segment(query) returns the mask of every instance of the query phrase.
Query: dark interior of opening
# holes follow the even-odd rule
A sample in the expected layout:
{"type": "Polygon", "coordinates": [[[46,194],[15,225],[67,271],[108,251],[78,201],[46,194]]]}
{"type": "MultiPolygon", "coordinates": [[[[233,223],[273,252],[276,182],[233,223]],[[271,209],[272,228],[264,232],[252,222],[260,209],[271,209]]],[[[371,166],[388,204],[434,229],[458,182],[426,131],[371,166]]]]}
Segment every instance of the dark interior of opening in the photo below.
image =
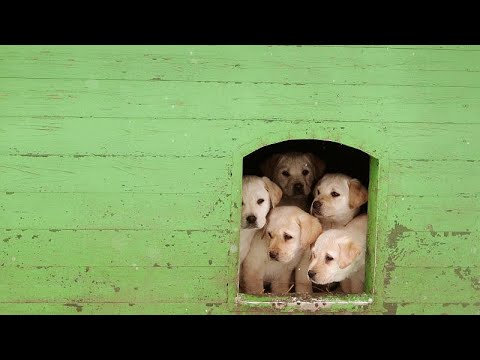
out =
{"type": "Polygon", "coordinates": [[[259,166],[259,164],[269,156],[276,153],[297,152],[310,152],[315,154],[325,161],[327,166],[326,173],[342,173],[358,179],[368,188],[369,180],[369,171],[370,159],[369,155],[360,150],[338,143],[326,141],[314,140],[290,140],[263,147],[244,157],[243,164],[243,175],[253,175],[262,176],[259,166]]]}
{"type": "MultiPolygon", "coordinates": [[[[357,179],[368,189],[369,185],[370,155],[360,150],[335,142],[315,140],[289,140],[266,146],[259,149],[244,157],[243,162],[243,175],[250,175],[263,176],[260,168],[260,164],[271,155],[277,153],[297,152],[312,153],[325,161],[326,165],[326,169],[325,173],[342,173],[357,179]]],[[[313,284],[313,291],[317,293],[320,292],[335,292],[338,288],[338,282],[327,286],[320,286],[313,284]]],[[[367,203],[362,208],[361,212],[367,212],[367,203]]],[[[265,290],[267,294],[270,290],[268,284],[265,290]]]]}

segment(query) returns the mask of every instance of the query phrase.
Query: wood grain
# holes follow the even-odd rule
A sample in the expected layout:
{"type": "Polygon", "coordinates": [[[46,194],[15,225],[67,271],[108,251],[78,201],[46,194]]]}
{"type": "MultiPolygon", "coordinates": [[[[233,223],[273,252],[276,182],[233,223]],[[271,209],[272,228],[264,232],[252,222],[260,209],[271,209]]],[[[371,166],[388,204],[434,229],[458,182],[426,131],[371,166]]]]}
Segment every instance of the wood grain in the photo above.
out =
{"type": "Polygon", "coordinates": [[[478,116],[480,109],[480,88],[428,87],[417,87],[356,85],[306,84],[302,85],[198,82],[168,81],[140,81],[53,79],[19,79],[3,78],[2,83],[3,88],[0,103],[3,116],[57,116],[96,117],[135,117],[184,118],[267,119],[300,120],[304,121],[326,119],[382,123],[387,122],[416,122],[463,123],[476,124],[480,123],[478,116]]]}

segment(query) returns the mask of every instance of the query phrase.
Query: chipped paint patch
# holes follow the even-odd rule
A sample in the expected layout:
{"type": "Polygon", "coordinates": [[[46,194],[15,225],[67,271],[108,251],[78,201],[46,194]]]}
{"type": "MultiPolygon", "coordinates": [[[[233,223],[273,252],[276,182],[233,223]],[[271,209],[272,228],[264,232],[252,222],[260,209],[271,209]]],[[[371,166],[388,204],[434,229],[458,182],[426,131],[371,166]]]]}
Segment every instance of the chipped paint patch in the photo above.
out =
{"type": "Polygon", "coordinates": [[[384,303],[384,307],[386,310],[385,314],[390,315],[395,315],[397,312],[398,304],[392,303],[384,303]]]}
{"type": "Polygon", "coordinates": [[[451,236],[458,236],[469,235],[472,233],[469,231],[452,231],[451,234],[451,236]]]}
{"type": "Polygon", "coordinates": [[[476,290],[480,290],[480,278],[472,278],[471,281],[472,287],[476,290]]]}
{"type": "Polygon", "coordinates": [[[329,299],[313,298],[307,295],[299,297],[291,297],[291,299],[285,300],[272,299],[272,301],[264,301],[244,300],[241,296],[237,296],[236,301],[237,305],[244,305],[264,307],[269,306],[275,311],[292,312],[315,312],[320,311],[323,309],[330,309],[333,307],[343,306],[352,307],[361,307],[372,304],[373,300],[370,296],[365,300],[351,300],[351,301],[340,299],[329,299]]]}
{"type": "Polygon", "coordinates": [[[396,221],[395,222],[395,226],[391,230],[388,236],[388,242],[391,247],[395,247],[397,244],[398,240],[400,240],[405,232],[410,231],[414,231],[400,224],[396,221]]]}
{"type": "Polygon", "coordinates": [[[434,230],[432,225],[430,223],[427,227],[427,228],[432,236],[432,237],[436,237],[439,233],[435,231],[434,230]]]}
{"type": "Polygon", "coordinates": [[[77,312],[82,312],[83,308],[83,305],[81,305],[74,303],[68,303],[63,305],[70,307],[74,307],[75,308],[77,312]]]}
{"type": "MultiPolygon", "coordinates": [[[[395,221],[395,225],[390,231],[388,238],[388,244],[391,249],[396,249],[399,240],[403,237],[405,232],[414,231],[402,225],[395,221]]],[[[394,254],[391,254],[386,261],[384,269],[386,270],[385,272],[384,283],[387,287],[390,283],[391,277],[390,273],[395,267],[394,259],[395,260],[394,254]]]]}
{"type": "Polygon", "coordinates": [[[462,268],[458,267],[454,269],[454,273],[462,280],[464,280],[465,279],[464,275],[462,271],[462,268]]]}

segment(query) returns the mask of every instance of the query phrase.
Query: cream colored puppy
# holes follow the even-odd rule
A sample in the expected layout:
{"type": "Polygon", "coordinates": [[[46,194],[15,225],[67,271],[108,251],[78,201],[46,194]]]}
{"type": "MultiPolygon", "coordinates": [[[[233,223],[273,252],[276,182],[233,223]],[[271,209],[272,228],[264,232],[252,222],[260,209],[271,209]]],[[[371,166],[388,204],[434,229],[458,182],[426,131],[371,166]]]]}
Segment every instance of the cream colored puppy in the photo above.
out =
{"type": "Polygon", "coordinates": [[[341,229],[334,229],[328,230],[321,234],[316,241],[311,251],[311,260],[308,270],[308,276],[313,283],[325,285],[334,282],[340,282],[340,286],[343,292],[348,293],[361,293],[364,289],[365,265],[365,254],[367,234],[367,214],[356,216],[351,222],[341,229]]]}
{"type": "Polygon", "coordinates": [[[309,212],[320,220],[324,229],[341,228],[351,221],[359,212],[361,206],[367,202],[368,198],[368,192],[358,179],[354,179],[346,175],[337,173],[325,174],[322,179],[318,182],[313,191],[314,198],[309,212]]]}
{"type": "Polygon", "coordinates": [[[277,184],[279,185],[283,193],[283,197],[280,205],[286,206],[291,205],[298,206],[308,212],[309,208],[308,197],[315,182],[322,176],[325,171],[325,163],[315,155],[311,153],[290,152],[290,153],[272,155],[263,162],[260,167],[264,175],[268,177],[277,184]]]}
{"type": "Polygon", "coordinates": [[[297,294],[303,292],[312,293],[312,286],[307,274],[310,254],[310,246],[322,232],[322,226],[316,218],[295,206],[280,206],[271,210],[267,218],[267,223],[263,231],[258,231],[253,238],[250,251],[244,261],[242,268],[242,277],[244,291],[250,294],[262,294],[264,290],[264,282],[271,282],[272,294],[287,294],[290,287],[290,277],[295,268],[295,285],[297,294]]]}
{"type": "Polygon", "coordinates": [[[240,236],[240,263],[242,263],[249,251],[251,242],[256,231],[264,227],[267,215],[271,208],[275,207],[279,202],[282,196],[282,192],[280,188],[267,177],[249,176],[243,176],[242,181],[242,212],[240,236]]]}

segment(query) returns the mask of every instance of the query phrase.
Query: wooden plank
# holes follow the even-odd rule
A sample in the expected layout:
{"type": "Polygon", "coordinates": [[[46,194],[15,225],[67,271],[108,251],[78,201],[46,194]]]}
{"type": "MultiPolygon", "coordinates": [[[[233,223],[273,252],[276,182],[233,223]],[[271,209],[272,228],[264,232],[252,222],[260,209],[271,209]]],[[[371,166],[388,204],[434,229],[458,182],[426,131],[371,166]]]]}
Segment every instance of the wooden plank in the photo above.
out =
{"type": "Polygon", "coordinates": [[[461,232],[465,231],[469,232],[480,231],[480,204],[476,196],[450,197],[416,196],[390,196],[387,197],[388,205],[387,228],[391,229],[390,234],[394,239],[399,232],[410,231],[430,231],[433,235],[437,232],[461,232]]]}
{"type": "Polygon", "coordinates": [[[437,232],[418,232],[406,231],[391,239],[393,242],[387,242],[386,252],[392,264],[403,267],[446,267],[457,266],[461,267],[476,266],[479,264],[480,248],[479,240],[480,236],[480,232],[457,232],[453,231],[437,232]]]}
{"type": "MultiPolygon", "coordinates": [[[[478,181],[480,177],[480,161],[461,161],[457,159],[455,160],[447,160],[437,161],[427,160],[417,161],[407,160],[397,161],[393,160],[390,164],[393,174],[389,178],[389,185],[388,183],[389,194],[397,196],[453,197],[457,196],[464,197],[468,196],[475,197],[480,196],[480,187],[478,181]]],[[[472,158],[476,155],[472,154],[472,158]]]]}
{"type": "Polygon", "coordinates": [[[133,314],[170,315],[175,314],[196,315],[227,314],[229,313],[225,304],[220,302],[190,303],[72,303],[0,303],[0,314],[15,314],[19,315],[38,314],[65,315],[112,315],[133,314]]]}
{"type": "Polygon", "coordinates": [[[385,46],[381,47],[271,46],[110,46],[41,46],[15,47],[1,46],[0,51],[0,76],[23,78],[51,78],[148,80],[154,78],[165,80],[198,81],[302,83],[373,84],[383,84],[417,86],[478,86],[480,77],[480,53],[464,47],[459,49],[450,47],[443,51],[433,48],[385,46]]]}
{"type": "Polygon", "coordinates": [[[132,158],[134,157],[104,156],[67,157],[59,156],[0,156],[0,175],[2,179],[0,190],[6,192],[27,192],[124,193],[159,193],[186,194],[210,192],[218,192],[223,193],[231,188],[228,165],[225,159],[215,158],[183,157],[183,158],[148,157],[132,158]]]}
{"type": "Polygon", "coordinates": [[[385,125],[387,129],[382,137],[382,139],[387,148],[383,150],[388,152],[391,159],[412,159],[435,160],[477,160],[478,158],[476,154],[480,153],[480,145],[477,139],[480,132],[480,124],[437,124],[435,120],[426,116],[427,123],[421,124],[412,123],[410,124],[404,124],[394,123],[385,125]]]}
{"type": "Polygon", "coordinates": [[[161,81],[74,80],[54,79],[3,79],[0,101],[3,116],[60,116],[95,117],[136,117],[140,114],[145,117],[174,118],[203,118],[270,119],[274,118],[296,120],[325,119],[373,122],[417,122],[480,123],[480,88],[458,88],[381,86],[327,85],[307,84],[303,85],[185,82],[161,81]]]}
{"type": "Polygon", "coordinates": [[[0,142],[0,154],[25,156],[70,155],[79,157],[88,155],[103,156],[146,156],[169,157],[230,157],[235,148],[251,138],[253,128],[257,137],[265,139],[265,143],[274,142],[280,129],[288,129],[306,131],[306,137],[335,141],[350,144],[361,144],[373,154],[383,155],[388,154],[391,159],[466,160],[476,159],[476,154],[480,152],[480,143],[475,139],[480,130],[480,124],[462,124],[408,123],[399,124],[395,123],[383,124],[319,120],[308,122],[302,121],[217,119],[199,120],[185,119],[127,118],[46,118],[16,117],[0,118],[0,131],[7,140],[0,142]],[[220,139],[228,143],[224,146],[215,146],[220,139]]]}
{"type": "MultiPolygon", "coordinates": [[[[462,45],[392,45],[349,45],[349,47],[362,48],[381,48],[385,49],[388,48],[394,50],[401,50],[405,49],[414,50],[439,51],[454,51],[465,52],[480,51],[480,49],[478,46],[462,45]]],[[[336,46],[334,45],[321,45],[324,46],[336,46]]]]}
{"type": "Polygon", "coordinates": [[[428,304],[405,303],[399,304],[386,304],[390,309],[395,311],[396,315],[480,315],[480,303],[478,302],[472,303],[466,302],[464,303],[450,303],[428,304]]]}
{"type": "Polygon", "coordinates": [[[403,267],[398,266],[387,270],[385,281],[385,297],[384,301],[387,303],[410,302],[419,304],[422,303],[472,303],[477,302],[480,297],[480,267],[476,266],[472,266],[464,268],[460,267],[451,267],[447,268],[439,267],[403,267]]]}
{"type": "Polygon", "coordinates": [[[7,229],[113,229],[210,230],[225,230],[229,223],[231,202],[225,195],[216,193],[194,194],[156,194],[122,193],[0,193],[0,224],[7,229]]]}
{"type": "MultiPolygon", "coordinates": [[[[111,156],[115,155],[140,157],[145,156],[155,156],[176,158],[181,157],[231,157],[236,148],[247,141],[251,141],[252,131],[267,144],[275,142],[281,129],[294,129],[305,134],[305,138],[314,138],[358,144],[379,152],[385,152],[384,142],[385,129],[376,124],[335,122],[331,121],[285,121],[225,119],[217,120],[181,119],[115,118],[89,119],[67,118],[0,118],[0,131],[6,134],[12,140],[0,143],[0,153],[22,156],[39,156],[62,155],[85,156],[89,155],[102,156],[111,156]],[[89,135],[91,127],[97,129],[93,134],[89,135]]],[[[292,134],[286,130],[283,140],[291,138],[292,134]]]]}
{"type": "Polygon", "coordinates": [[[0,230],[0,263],[4,266],[25,266],[29,267],[44,266],[62,267],[127,266],[149,266],[160,267],[183,266],[228,266],[239,253],[229,253],[232,235],[223,231],[175,230],[70,230],[51,231],[47,230],[0,230]]]}
{"type": "Polygon", "coordinates": [[[122,302],[127,303],[148,302],[185,303],[200,302],[222,302],[226,300],[227,293],[226,267],[220,267],[157,267],[92,267],[87,270],[83,267],[70,267],[16,268],[0,266],[0,302],[47,302],[51,301],[65,303],[90,302],[122,302]]]}
{"type": "Polygon", "coordinates": [[[55,118],[14,118],[0,118],[0,131],[7,140],[0,143],[0,153],[5,155],[16,154],[26,155],[30,154],[77,155],[75,156],[94,155],[103,156],[114,155],[129,156],[167,156],[171,157],[188,156],[221,157],[230,155],[231,148],[226,146],[215,146],[219,139],[228,140],[231,144],[239,141],[238,137],[244,135],[254,127],[257,123],[250,121],[233,123],[228,120],[209,120],[205,121],[186,119],[132,118],[71,118],[67,117],[55,118]]]}

